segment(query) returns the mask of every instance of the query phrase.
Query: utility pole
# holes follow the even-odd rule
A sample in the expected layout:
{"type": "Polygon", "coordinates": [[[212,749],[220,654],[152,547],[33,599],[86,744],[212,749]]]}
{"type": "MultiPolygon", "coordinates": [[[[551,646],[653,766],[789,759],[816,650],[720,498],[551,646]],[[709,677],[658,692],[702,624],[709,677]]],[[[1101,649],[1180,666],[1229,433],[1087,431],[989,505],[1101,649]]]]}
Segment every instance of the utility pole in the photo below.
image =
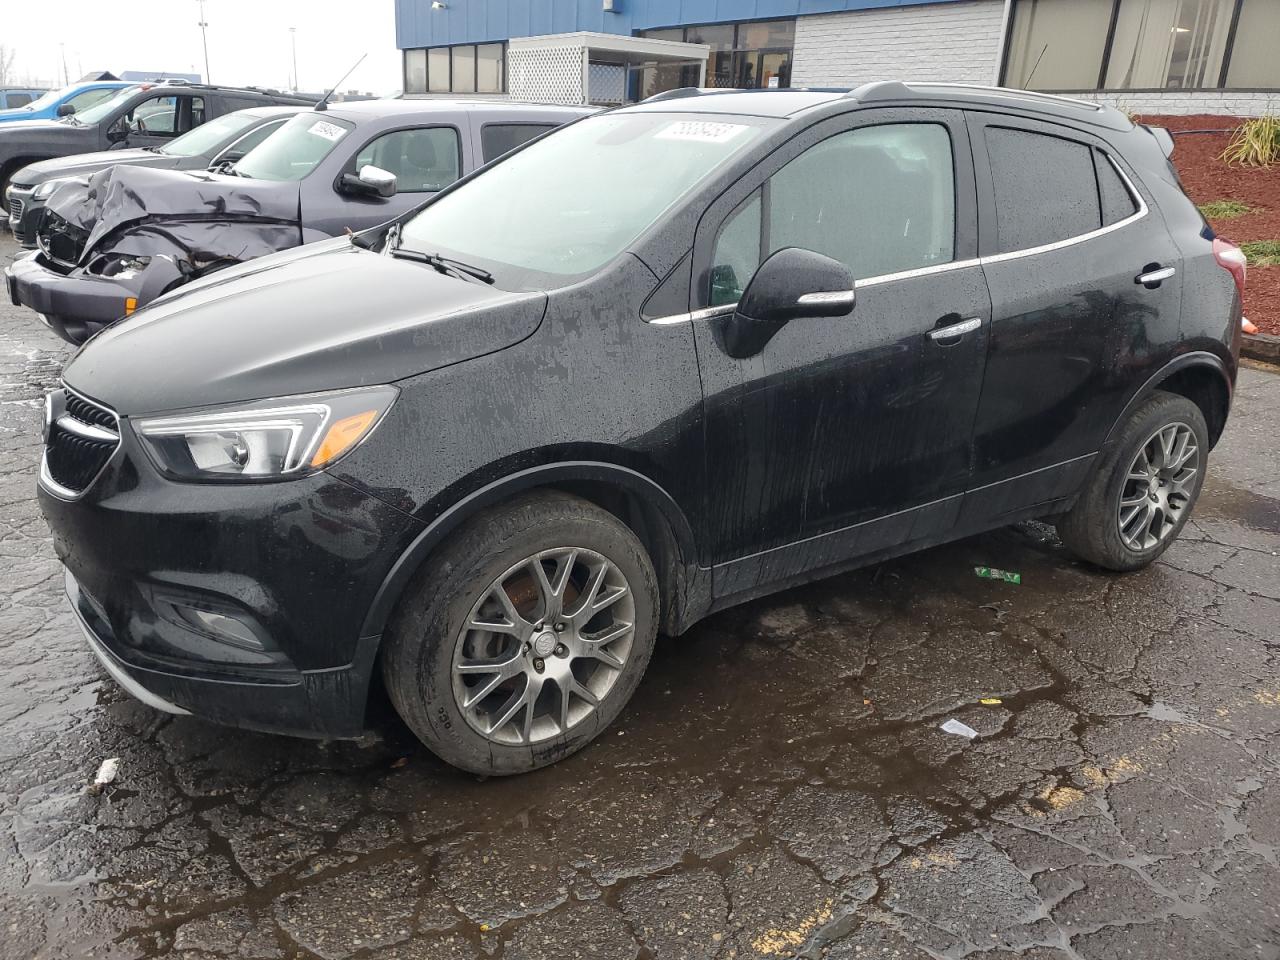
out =
{"type": "Polygon", "coordinates": [[[208,24],[205,19],[204,8],[204,0],[198,0],[200,8],[200,20],[198,24],[202,32],[202,38],[204,57],[205,73],[204,80],[207,84],[211,82],[209,67],[207,40],[207,28],[208,24]]]}
{"type": "Polygon", "coordinates": [[[292,89],[295,93],[299,88],[299,82],[297,66],[296,45],[296,32],[297,28],[292,25],[289,29],[291,36],[292,57],[293,71],[292,89]]]}
{"type": "Polygon", "coordinates": [[[65,43],[59,43],[63,76],[63,85],[65,86],[69,85],[68,71],[65,52],[65,43]]]}

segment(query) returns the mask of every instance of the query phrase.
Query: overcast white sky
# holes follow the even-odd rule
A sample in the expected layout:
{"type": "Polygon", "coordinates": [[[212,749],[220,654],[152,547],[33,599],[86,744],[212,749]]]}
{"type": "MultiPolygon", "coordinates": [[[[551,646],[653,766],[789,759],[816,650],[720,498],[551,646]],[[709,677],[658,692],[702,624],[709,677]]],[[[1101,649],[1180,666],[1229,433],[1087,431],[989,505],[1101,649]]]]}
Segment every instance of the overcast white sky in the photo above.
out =
{"type": "MultiPolygon", "coordinates": [[[[205,0],[205,18],[208,24],[209,74],[214,83],[286,87],[292,72],[289,27],[296,25],[299,89],[317,91],[332,86],[363,52],[370,56],[342,87],[386,95],[401,87],[400,55],[395,46],[393,0],[205,0]]],[[[26,9],[24,16],[5,15],[0,42],[17,53],[11,82],[43,81],[42,85],[62,85],[62,50],[72,79],[94,69],[190,72],[205,73],[198,0],[53,0],[25,6],[17,0],[3,0],[8,15],[26,9]]]]}

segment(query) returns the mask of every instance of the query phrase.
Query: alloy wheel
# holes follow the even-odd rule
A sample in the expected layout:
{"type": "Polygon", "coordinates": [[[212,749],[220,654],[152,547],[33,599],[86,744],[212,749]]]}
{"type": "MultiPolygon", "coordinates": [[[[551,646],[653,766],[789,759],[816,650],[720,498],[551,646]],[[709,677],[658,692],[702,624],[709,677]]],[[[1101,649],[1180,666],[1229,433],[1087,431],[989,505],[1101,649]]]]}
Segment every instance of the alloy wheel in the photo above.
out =
{"type": "Polygon", "coordinates": [[[486,587],[471,611],[454,646],[452,684],[456,705],[471,728],[495,744],[530,745],[561,736],[593,715],[615,686],[632,651],[636,607],[630,586],[618,566],[599,553],[583,548],[565,547],[544,550],[519,562],[486,587]]]}
{"type": "Polygon", "coordinates": [[[1118,506],[1117,520],[1122,541],[1131,551],[1142,552],[1157,546],[1170,536],[1189,508],[1200,468],[1200,449],[1194,433],[1184,422],[1162,426],[1139,449],[1127,471],[1118,506]]]}

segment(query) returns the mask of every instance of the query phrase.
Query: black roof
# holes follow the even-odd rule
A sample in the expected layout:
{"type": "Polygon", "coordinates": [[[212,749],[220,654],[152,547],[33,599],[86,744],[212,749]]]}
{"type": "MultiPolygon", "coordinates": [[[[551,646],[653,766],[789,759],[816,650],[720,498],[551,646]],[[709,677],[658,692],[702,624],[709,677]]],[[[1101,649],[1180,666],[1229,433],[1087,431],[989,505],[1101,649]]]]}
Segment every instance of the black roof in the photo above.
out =
{"type": "Polygon", "coordinates": [[[720,90],[697,88],[683,88],[662,93],[625,109],[715,113],[787,118],[818,107],[838,103],[876,105],[928,103],[938,105],[1003,108],[1092,124],[1118,130],[1129,130],[1133,124],[1124,113],[1106,105],[1060,96],[1016,89],[965,84],[924,82],[878,81],[850,89],[802,88],[767,90],[720,90]]]}

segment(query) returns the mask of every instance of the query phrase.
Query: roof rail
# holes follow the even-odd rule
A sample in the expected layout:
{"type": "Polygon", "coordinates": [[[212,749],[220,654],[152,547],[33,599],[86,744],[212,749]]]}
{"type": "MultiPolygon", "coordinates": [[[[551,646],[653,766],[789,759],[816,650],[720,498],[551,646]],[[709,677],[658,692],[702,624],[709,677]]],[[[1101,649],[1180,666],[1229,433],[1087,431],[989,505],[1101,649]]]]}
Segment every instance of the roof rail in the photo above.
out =
{"type": "Polygon", "coordinates": [[[878,81],[865,84],[851,91],[847,96],[862,102],[905,99],[915,95],[948,91],[967,92],[989,96],[1055,104],[1085,109],[1095,112],[1103,112],[1104,106],[1098,103],[1057,95],[1013,88],[965,83],[923,81],[918,82],[878,81]]]}
{"type": "Polygon", "coordinates": [[[647,103],[689,98],[717,92],[725,92],[710,88],[682,87],[652,95],[641,102],[647,103]]]}

